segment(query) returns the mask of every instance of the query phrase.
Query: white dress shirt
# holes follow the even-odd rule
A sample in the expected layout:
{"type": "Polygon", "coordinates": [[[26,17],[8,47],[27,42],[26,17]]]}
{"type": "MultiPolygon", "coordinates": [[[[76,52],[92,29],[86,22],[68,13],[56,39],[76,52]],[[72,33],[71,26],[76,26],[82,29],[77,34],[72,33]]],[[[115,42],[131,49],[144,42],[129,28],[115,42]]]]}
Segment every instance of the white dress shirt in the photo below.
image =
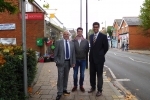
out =
{"type": "Polygon", "coordinates": [[[82,39],[78,39],[79,46],[80,46],[81,40],[82,39]]]}
{"type": "Polygon", "coordinates": [[[98,33],[94,33],[94,36],[96,36],[96,40],[99,34],[99,31],[98,33]]]}
{"type": "MultiPolygon", "coordinates": [[[[66,40],[64,38],[64,44],[65,56],[65,60],[67,60],[66,55],[66,40]]],[[[70,59],[70,44],[68,39],[67,42],[69,50],[69,58],[67,59],[70,59]]]]}

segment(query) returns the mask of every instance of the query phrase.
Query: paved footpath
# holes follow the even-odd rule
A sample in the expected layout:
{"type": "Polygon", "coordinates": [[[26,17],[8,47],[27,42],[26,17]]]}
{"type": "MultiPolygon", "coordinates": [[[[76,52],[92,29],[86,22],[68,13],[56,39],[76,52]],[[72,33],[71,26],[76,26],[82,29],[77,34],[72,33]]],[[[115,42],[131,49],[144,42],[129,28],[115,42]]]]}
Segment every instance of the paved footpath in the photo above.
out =
{"type": "MultiPolygon", "coordinates": [[[[56,100],[57,90],[57,68],[54,62],[48,62],[50,63],[46,63],[42,64],[42,69],[41,67],[40,70],[42,71],[38,71],[38,77],[36,82],[34,86],[33,85],[33,90],[30,96],[29,100],[56,100]]],[[[85,78],[84,85],[85,91],[84,93],[79,90],[79,87],[78,90],[75,92],[71,92],[70,96],[63,96],[62,95],[61,100],[125,100],[124,98],[110,82],[105,75],[105,73],[103,74],[104,78],[103,91],[103,95],[99,97],[96,97],[96,91],[93,93],[88,93],[89,88],[90,90],[89,75],[89,69],[86,69],[85,72],[85,78]]],[[[73,87],[73,69],[71,68],[70,70],[68,84],[68,89],[66,90],[70,91],[73,87]]],[[[37,64],[40,65],[41,65],[41,64],[37,64]]]]}

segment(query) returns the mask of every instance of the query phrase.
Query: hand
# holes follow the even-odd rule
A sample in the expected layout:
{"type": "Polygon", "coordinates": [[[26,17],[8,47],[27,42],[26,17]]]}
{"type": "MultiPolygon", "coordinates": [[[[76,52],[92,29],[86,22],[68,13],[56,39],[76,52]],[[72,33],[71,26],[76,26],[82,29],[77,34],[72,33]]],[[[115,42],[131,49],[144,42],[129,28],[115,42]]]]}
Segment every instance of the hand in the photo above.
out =
{"type": "Polygon", "coordinates": [[[75,67],[75,64],[72,64],[72,67],[75,67]]]}

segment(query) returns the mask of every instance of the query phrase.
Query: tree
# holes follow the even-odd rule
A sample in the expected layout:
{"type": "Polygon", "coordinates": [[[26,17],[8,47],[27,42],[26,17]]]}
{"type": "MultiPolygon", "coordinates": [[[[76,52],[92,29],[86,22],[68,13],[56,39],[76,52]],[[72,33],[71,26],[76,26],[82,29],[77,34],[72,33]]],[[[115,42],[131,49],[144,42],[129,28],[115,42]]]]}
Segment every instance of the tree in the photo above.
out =
{"type": "Polygon", "coordinates": [[[141,20],[141,25],[143,32],[140,32],[145,36],[146,36],[150,37],[150,0],[145,0],[140,10],[140,14],[139,17],[141,20]]]}
{"type": "Polygon", "coordinates": [[[88,41],[90,36],[90,35],[94,33],[93,29],[89,29],[88,36],[88,41]]]}
{"type": "MultiPolygon", "coordinates": [[[[14,14],[18,12],[18,6],[14,4],[15,3],[8,1],[10,2],[3,1],[5,0],[0,0],[0,12],[4,12],[7,11],[9,12],[7,13],[14,14]]],[[[44,4],[43,7],[48,9],[49,8],[49,4],[47,3],[48,4],[44,4]]],[[[28,0],[29,2],[33,2],[35,0],[28,0]]]]}
{"type": "Polygon", "coordinates": [[[102,30],[100,32],[106,35],[107,35],[107,32],[104,26],[103,28],[102,26],[102,30]]]}
{"type": "Polygon", "coordinates": [[[107,32],[111,38],[112,35],[113,27],[113,26],[108,26],[107,28],[107,32]]]}
{"type": "Polygon", "coordinates": [[[73,39],[71,40],[74,40],[76,36],[76,33],[72,34],[71,38],[73,39]]]}
{"type": "Polygon", "coordinates": [[[11,2],[5,2],[4,0],[0,0],[0,12],[4,12],[7,11],[11,14],[16,13],[18,9],[17,10],[17,5],[16,5],[11,2]]]}

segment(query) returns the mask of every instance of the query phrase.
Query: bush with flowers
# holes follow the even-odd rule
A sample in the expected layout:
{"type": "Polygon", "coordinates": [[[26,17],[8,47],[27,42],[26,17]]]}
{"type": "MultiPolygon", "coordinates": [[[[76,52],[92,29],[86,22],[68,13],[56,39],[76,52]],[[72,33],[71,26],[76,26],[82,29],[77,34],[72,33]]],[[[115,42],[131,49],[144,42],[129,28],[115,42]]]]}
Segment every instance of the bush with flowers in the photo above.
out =
{"type": "MultiPolygon", "coordinates": [[[[23,100],[25,99],[24,92],[23,72],[23,53],[22,46],[12,45],[6,45],[0,44],[0,100],[23,100]]],[[[28,82],[28,86],[32,86],[31,85],[35,77],[36,73],[36,67],[37,63],[35,51],[31,49],[27,49],[27,70],[28,82]]]]}

